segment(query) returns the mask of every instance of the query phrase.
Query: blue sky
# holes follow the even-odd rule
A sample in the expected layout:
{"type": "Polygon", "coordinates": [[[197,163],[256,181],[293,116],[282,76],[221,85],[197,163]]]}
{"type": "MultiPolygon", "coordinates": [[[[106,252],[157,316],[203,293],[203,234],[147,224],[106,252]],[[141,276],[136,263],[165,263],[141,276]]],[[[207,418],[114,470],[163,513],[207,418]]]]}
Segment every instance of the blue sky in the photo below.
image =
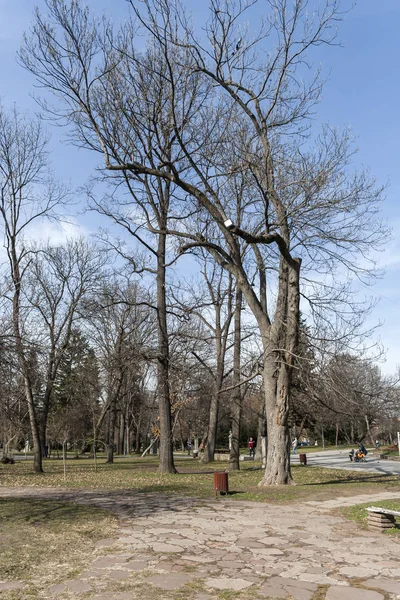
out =
{"type": "MultiPolygon", "coordinates": [[[[330,73],[315,120],[340,127],[350,126],[357,137],[359,150],[354,164],[367,167],[380,183],[389,183],[383,212],[393,230],[393,239],[388,242],[386,250],[379,258],[380,265],[386,269],[386,274],[372,289],[365,289],[365,295],[373,294],[380,300],[368,322],[371,326],[382,321],[378,335],[387,351],[387,361],[381,365],[383,372],[391,374],[400,363],[400,232],[400,214],[398,201],[400,190],[400,117],[399,102],[400,88],[399,73],[400,39],[397,28],[400,21],[400,0],[360,0],[347,15],[339,30],[340,48],[319,48],[318,57],[326,73],[330,73]]],[[[44,6],[42,1],[22,0],[0,0],[0,98],[7,107],[15,103],[21,109],[34,113],[38,108],[30,95],[34,92],[32,77],[16,64],[16,55],[24,31],[29,27],[34,5],[44,6]]],[[[70,148],[62,140],[62,130],[52,129],[52,160],[55,173],[74,188],[84,183],[95,164],[95,159],[86,152],[70,148]]],[[[88,4],[98,11],[112,12],[116,21],[124,17],[127,6],[126,0],[88,0],[88,4]]],[[[86,233],[93,232],[93,216],[77,215],[75,228],[86,233]]],[[[195,13],[196,22],[201,17],[207,2],[187,0],[183,3],[195,13]]],[[[342,0],[343,8],[352,5],[351,0],[342,0]]],[[[50,235],[58,235],[55,230],[50,235]]]]}

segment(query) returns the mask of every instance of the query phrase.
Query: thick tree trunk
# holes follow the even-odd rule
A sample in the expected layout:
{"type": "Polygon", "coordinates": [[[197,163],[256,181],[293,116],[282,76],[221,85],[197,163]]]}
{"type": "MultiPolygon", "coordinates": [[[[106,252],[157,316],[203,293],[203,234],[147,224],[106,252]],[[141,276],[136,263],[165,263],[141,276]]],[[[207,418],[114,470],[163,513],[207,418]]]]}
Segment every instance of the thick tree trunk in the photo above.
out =
{"type": "Polygon", "coordinates": [[[242,398],[243,396],[241,387],[239,386],[241,378],[241,319],[242,297],[242,293],[237,287],[236,291],[234,321],[234,346],[233,369],[233,383],[237,386],[233,391],[232,398],[231,421],[231,434],[232,432],[229,466],[229,471],[238,471],[240,467],[239,455],[240,451],[239,443],[240,439],[240,428],[242,409],[242,398]]]}
{"type": "Polygon", "coordinates": [[[363,417],[365,418],[366,426],[367,433],[366,438],[368,438],[370,443],[373,445],[374,445],[374,440],[371,431],[369,419],[367,414],[363,417]]]}
{"type": "Polygon", "coordinates": [[[175,473],[176,470],[174,466],[172,440],[172,425],[170,399],[169,372],[169,348],[167,322],[166,289],[166,269],[165,265],[166,253],[166,235],[161,232],[158,236],[157,271],[157,305],[158,327],[158,350],[157,373],[157,382],[160,425],[160,443],[159,452],[160,458],[159,469],[161,473],[175,473]]]}
{"type": "Polygon", "coordinates": [[[255,460],[262,460],[262,439],[265,427],[265,420],[266,422],[265,413],[265,392],[262,395],[262,406],[258,414],[257,442],[255,452],[255,460]]]}
{"type": "Polygon", "coordinates": [[[290,438],[287,418],[289,410],[289,394],[290,384],[287,369],[280,369],[284,372],[278,374],[278,382],[267,358],[264,370],[264,376],[265,396],[268,437],[267,460],[265,475],[260,485],[271,485],[275,484],[280,485],[286,484],[292,482],[290,467],[290,438]]]}
{"type": "Polygon", "coordinates": [[[36,414],[34,400],[32,392],[32,386],[29,377],[24,377],[24,381],[25,395],[27,400],[31,431],[33,447],[34,463],[33,468],[36,473],[43,473],[42,460],[42,455],[40,439],[39,432],[39,428],[36,419],[36,414]]]}
{"type": "Polygon", "coordinates": [[[293,361],[297,347],[299,324],[299,285],[300,261],[294,260],[290,266],[281,261],[280,288],[278,295],[276,315],[277,325],[272,331],[272,336],[263,338],[264,346],[264,381],[268,438],[267,461],[264,478],[259,485],[287,484],[292,482],[290,463],[290,439],[288,421],[293,361]]]}

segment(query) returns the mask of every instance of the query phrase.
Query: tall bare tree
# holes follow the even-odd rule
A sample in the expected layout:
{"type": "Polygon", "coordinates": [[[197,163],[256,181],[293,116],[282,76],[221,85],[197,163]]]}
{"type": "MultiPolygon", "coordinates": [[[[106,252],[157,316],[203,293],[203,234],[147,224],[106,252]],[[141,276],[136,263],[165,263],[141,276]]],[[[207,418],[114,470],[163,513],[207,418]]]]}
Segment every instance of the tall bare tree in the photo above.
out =
{"type": "Polygon", "coordinates": [[[55,209],[65,197],[65,191],[48,177],[47,137],[40,121],[30,121],[19,115],[16,109],[8,113],[0,106],[0,213],[4,239],[4,245],[7,253],[10,285],[8,297],[12,305],[13,336],[29,414],[34,456],[34,472],[42,472],[42,457],[38,416],[34,395],[34,375],[30,366],[30,347],[21,316],[21,304],[23,287],[26,277],[30,256],[24,237],[33,223],[54,216],[55,209]]]}
{"type": "Polygon", "coordinates": [[[104,395],[101,412],[96,424],[96,436],[107,415],[106,445],[107,449],[107,461],[112,463],[114,455],[115,435],[118,414],[132,391],[132,386],[138,378],[141,363],[146,355],[149,362],[154,360],[156,356],[154,345],[155,314],[148,294],[136,284],[119,281],[109,281],[92,300],[90,313],[87,320],[88,335],[96,350],[101,367],[104,395]]]}
{"type": "MultiPolygon", "coordinates": [[[[30,39],[26,39],[21,59],[42,84],[62,101],[53,111],[73,125],[73,140],[104,155],[105,167],[112,173],[124,173],[170,182],[185,195],[194,208],[200,207],[217,225],[221,236],[217,239],[204,227],[192,232],[179,227],[169,232],[189,240],[182,248],[202,246],[235,278],[257,323],[263,346],[263,372],[269,452],[263,485],[291,483],[288,420],[292,374],[300,323],[300,294],[307,298],[313,311],[320,316],[326,306],[342,320],[356,307],[345,284],[338,285],[340,272],[368,277],[372,266],[365,257],[386,237],[378,216],[382,192],[365,172],[352,173],[348,166],[353,150],[350,135],[327,128],[317,133],[309,121],[321,93],[321,78],[309,68],[310,54],[322,44],[331,44],[335,38],[335,25],[341,16],[338,0],[326,0],[311,12],[307,0],[270,0],[265,4],[258,0],[211,0],[205,36],[197,34],[178,0],[145,0],[139,4],[129,1],[136,21],[129,26],[132,34],[139,31],[146,36],[149,50],[143,53],[127,51],[123,35],[114,37],[109,26],[93,21],[78,1],[47,0],[48,18],[37,12],[30,39]],[[142,97],[125,94],[127,77],[130,88],[145,65],[150,77],[159,72],[159,58],[166,65],[162,85],[170,102],[173,134],[169,153],[157,143],[157,130],[148,127],[136,105],[142,97]],[[226,192],[226,185],[237,171],[248,173],[249,191],[241,224],[235,223],[236,206],[226,192]],[[269,8],[258,32],[250,36],[245,24],[261,6],[269,8]],[[254,265],[261,280],[268,271],[268,290],[259,295],[253,287],[254,265]],[[254,256],[250,267],[243,259],[242,240],[251,246],[254,256]],[[146,152],[149,138],[159,154],[157,164],[146,152]],[[120,140],[127,130],[131,140],[130,153],[120,140]],[[156,60],[148,61],[149,51],[156,60]]],[[[149,104],[145,110],[160,112],[149,104]]]]}
{"type": "Polygon", "coordinates": [[[100,287],[104,257],[99,251],[82,239],[68,241],[65,245],[57,246],[48,245],[36,252],[27,269],[24,297],[30,310],[28,321],[32,324],[33,333],[30,337],[38,349],[44,363],[44,389],[41,400],[41,406],[38,415],[42,453],[45,449],[47,421],[53,398],[53,390],[61,362],[69,348],[72,332],[83,315],[85,301],[100,287]]]}

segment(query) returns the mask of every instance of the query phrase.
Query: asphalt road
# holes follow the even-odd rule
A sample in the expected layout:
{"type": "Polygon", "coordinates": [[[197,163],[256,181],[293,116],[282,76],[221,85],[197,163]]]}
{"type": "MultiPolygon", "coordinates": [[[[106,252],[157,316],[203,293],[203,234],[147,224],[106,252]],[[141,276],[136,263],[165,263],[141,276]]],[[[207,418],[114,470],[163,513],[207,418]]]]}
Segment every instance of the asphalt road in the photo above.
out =
{"type": "MultiPolygon", "coordinates": [[[[372,454],[372,450],[369,450],[366,458],[366,462],[361,463],[350,462],[348,451],[330,450],[330,451],[311,453],[307,453],[307,464],[336,469],[342,469],[354,471],[358,471],[373,472],[390,475],[400,475],[400,461],[385,460],[380,459],[372,454]]],[[[291,460],[292,464],[299,463],[299,455],[291,455],[291,460]]]]}

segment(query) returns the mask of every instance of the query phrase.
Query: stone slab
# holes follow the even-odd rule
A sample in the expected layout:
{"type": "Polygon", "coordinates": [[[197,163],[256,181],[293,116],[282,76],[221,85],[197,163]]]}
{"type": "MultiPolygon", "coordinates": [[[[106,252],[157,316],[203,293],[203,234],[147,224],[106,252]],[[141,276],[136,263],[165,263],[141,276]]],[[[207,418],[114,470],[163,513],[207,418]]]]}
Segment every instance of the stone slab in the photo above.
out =
{"type": "Polygon", "coordinates": [[[400,582],[398,579],[397,581],[389,579],[383,579],[378,578],[374,579],[370,579],[363,582],[363,585],[367,587],[376,588],[377,590],[381,590],[385,591],[389,593],[400,594],[400,582]]]}
{"type": "Polygon", "coordinates": [[[151,544],[152,547],[154,552],[163,553],[179,553],[184,552],[184,548],[183,547],[170,544],[162,543],[155,543],[151,544]]]}
{"type": "Polygon", "coordinates": [[[288,593],[293,600],[311,600],[312,597],[318,586],[314,583],[305,581],[301,581],[297,579],[284,577],[274,576],[269,579],[259,590],[260,594],[268,597],[287,598],[288,593]]]}
{"type": "Polygon", "coordinates": [[[24,585],[24,584],[20,582],[14,581],[11,581],[7,582],[0,582],[0,591],[8,591],[20,589],[25,586],[24,585]]]}
{"type": "Polygon", "coordinates": [[[351,587],[337,586],[333,586],[328,589],[326,596],[326,600],[384,600],[384,596],[379,593],[374,591],[351,587]]]}
{"type": "Polygon", "coordinates": [[[78,579],[77,580],[73,580],[67,581],[65,583],[69,591],[76,593],[84,593],[92,591],[92,587],[91,586],[87,581],[78,579]]]}
{"type": "Polygon", "coordinates": [[[115,566],[114,565],[123,563],[126,561],[126,557],[114,556],[111,555],[109,556],[100,557],[94,560],[92,564],[92,567],[96,568],[107,568],[115,566]]]}
{"type": "Polygon", "coordinates": [[[205,581],[206,586],[214,589],[223,590],[227,590],[240,591],[252,585],[252,582],[244,579],[236,578],[213,578],[205,581]]]}
{"type": "Polygon", "coordinates": [[[124,569],[128,569],[130,571],[139,571],[144,570],[148,568],[148,562],[146,561],[130,561],[123,564],[124,569]]]}
{"type": "Polygon", "coordinates": [[[117,581],[121,581],[129,578],[130,577],[130,573],[129,571],[121,570],[113,570],[108,572],[108,576],[112,579],[117,581]]]}
{"type": "Polygon", "coordinates": [[[173,591],[177,590],[193,579],[193,576],[181,573],[172,573],[174,574],[166,575],[162,574],[149,577],[145,580],[160,588],[166,591],[173,591]]]}

